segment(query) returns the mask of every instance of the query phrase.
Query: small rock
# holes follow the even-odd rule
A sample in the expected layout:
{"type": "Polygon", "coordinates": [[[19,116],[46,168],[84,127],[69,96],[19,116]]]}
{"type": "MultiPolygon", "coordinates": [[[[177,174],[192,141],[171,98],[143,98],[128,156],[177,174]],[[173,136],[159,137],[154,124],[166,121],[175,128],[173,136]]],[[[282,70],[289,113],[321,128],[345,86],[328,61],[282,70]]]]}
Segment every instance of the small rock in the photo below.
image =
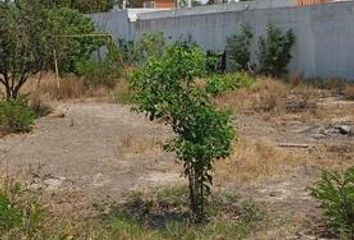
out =
{"type": "Polygon", "coordinates": [[[312,137],[314,139],[321,139],[326,138],[326,135],[324,134],[319,133],[317,134],[313,134],[312,137]]]}
{"type": "Polygon", "coordinates": [[[339,132],[344,135],[348,135],[352,133],[352,128],[350,126],[346,125],[340,125],[339,127],[338,125],[339,132]]]}
{"type": "Polygon", "coordinates": [[[37,183],[34,183],[30,185],[30,189],[35,190],[41,190],[42,188],[42,186],[41,185],[37,183]]]}
{"type": "Polygon", "coordinates": [[[52,178],[44,180],[44,184],[46,185],[48,190],[51,191],[59,189],[63,183],[64,180],[61,178],[52,178]]]}
{"type": "Polygon", "coordinates": [[[269,196],[272,197],[279,197],[281,194],[281,192],[273,191],[269,193],[269,196]]]}

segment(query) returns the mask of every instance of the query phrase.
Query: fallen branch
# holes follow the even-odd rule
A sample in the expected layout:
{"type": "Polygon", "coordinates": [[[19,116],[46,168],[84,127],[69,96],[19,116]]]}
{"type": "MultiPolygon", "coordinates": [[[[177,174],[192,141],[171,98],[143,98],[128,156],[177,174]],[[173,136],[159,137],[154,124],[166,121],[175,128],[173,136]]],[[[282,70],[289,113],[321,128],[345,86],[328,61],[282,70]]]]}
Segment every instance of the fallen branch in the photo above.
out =
{"type": "Polygon", "coordinates": [[[309,146],[308,144],[304,144],[288,143],[282,143],[278,144],[279,147],[283,147],[294,148],[308,148],[309,146]]]}

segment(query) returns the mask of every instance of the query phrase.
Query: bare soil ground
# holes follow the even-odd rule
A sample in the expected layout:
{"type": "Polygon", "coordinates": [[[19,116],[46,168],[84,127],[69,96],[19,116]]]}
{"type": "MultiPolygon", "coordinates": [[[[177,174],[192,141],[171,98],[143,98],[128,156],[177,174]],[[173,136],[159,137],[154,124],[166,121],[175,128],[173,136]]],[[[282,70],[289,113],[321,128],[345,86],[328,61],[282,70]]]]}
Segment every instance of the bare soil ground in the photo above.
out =
{"type": "MultiPolygon", "coordinates": [[[[163,124],[152,123],[135,113],[130,112],[129,107],[120,106],[116,104],[100,103],[68,103],[59,106],[58,112],[38,120],[32,132],[24,135],[9,135],[0,140],[1,158],[1,168],[8,173],[14,174],[16,179],[21,178],[28,183],[28,187],[51,192],[53,199],[57,199],[59,203],[69,207],[68,212],[72,211],[68,203],[76,204],[79,209],[89,202],[101,200],[106,197],[119,200],[119,196],[129,191],[167,184],[171,182],[179,181],[179,174],[175,170],[178,165],[171,156],[160,150],[160,143],[170,134],[163,124]]],[[[59,204],[58,209],[63,208],[59,204]]]]}
{"type": "MultiPolygon", "coordinates": [[[[48,194],[50,205],[59,212],[76,214],[89,212],[91,204],[107,201],[120,201],[120,197],[133,190],[141,190],[178,184],[184,181],[180,177],[180,165],[172,154],[163,153],[161,144],[172,135],[164,124],[150,122],[141,115],[131,112],[129,107],[116,104],[88,102],[69,102],[59,105],[57,111],[65,114],[53,114],[38,120],[32,133],[21,135],[8,135],[0,140],[0,168],[5,172],[23,180],[31,188],[40,190],[48,194]]],[[[235,123],[239,130],[239,141],[234,155],[230,159],[217,164],[216,179],[216,191],[237,191],[245,198],[250,197],[261,203],[271,213],[272,223],[264,232],[253,235],[250,239],[316,239],[321,228],[314,227],[319,221],[317,206],[308,193],[307,187],[312,185],[320,177],[320,168],[341,169],[354,164],[354,102],[346,101],[336,98],[325,98],[318,102],[320,113],[290,113],[274,115],[264,114],[237,114],[235,123]]]]}

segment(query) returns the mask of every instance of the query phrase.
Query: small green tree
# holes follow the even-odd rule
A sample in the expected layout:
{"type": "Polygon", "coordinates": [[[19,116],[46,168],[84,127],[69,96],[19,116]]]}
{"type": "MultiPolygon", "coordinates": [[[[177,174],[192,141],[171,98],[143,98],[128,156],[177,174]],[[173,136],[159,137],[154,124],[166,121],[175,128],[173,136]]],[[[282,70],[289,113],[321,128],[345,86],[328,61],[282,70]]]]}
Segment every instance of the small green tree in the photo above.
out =
{"type": "Polygon", "coordinates": [[[250,67],[251,51],[251,46],[253,35],[249,26],[247,25],[242,25],[239,33],[237,33],[227,38],[226,52],[229,62],[230,68],[232,71],[236,71],[241,70],[248,71],[250,67]]]}
{"type": "Polygon", "coordinates": [[[60,71],[78,73],[76,67],[76,63],[89,60],[94,50],[105,44],[105,38],[92,36],[97,33],[94,22],[87,16],[76,10],[65,7],[61,8],[49,9],[48,19],[50,32],[53,37],[51,37],[53,49],[49,52],[51,53],[56,49],[58,64],[60,71]]]}
{"type": "Polygon", "coordinates": [[[315,187],[310,188],[312,196],[319,200],[324,211],[324,213],[329,220],[330,221],[330,225],[334,231],[340,234],[343,239],[347,239],[354,240],[354,167],[351,167],[342,174],[336,172],[332,172],[324,171],[321,180],[317,183],[315,187]]]}
{"type": "Polygon", "coordinates": [[[50,46],[48,39],[50,38],[50,33],[48,29],[47,13],[43,7],[36,1],[30,2],[24,1],[20,3],[6,2],[0,3],[0,81],[6,91],[6,97],[8,100],[17,98],[20,88],[24,85],[28,78],[29,74],[35,74],[44,68],[49,56],[50,46]]]}
{"type": "Polygon", "coordinates": [[[75,63],[80,60],[89,58],[93,50],[102,43],[102,39],[92,38],[72,38],[66,36],[94,33],[95,27],[93,23],[90,19],[79,12],[68,8],[58,9],[49,9],[39,0],[24,0],[15,2],[0,2],[0,82],[4,87],[6,91],[6,98],[9,100],[17,98],[20,90],[27,81],[31,74],[35,74],[45,69],[52,67],[53,63],[53,50],[57,50],[57,58],[59,63],[59,67],[64,71],[75,72],[75,63]]]}
{"type": "Polygon", "coordinates": [[[286,72],[286,68],[292,58],[291,50],[296,40],[294,33],[291,29],[284,33],[281,29],[277,27],[272,24],[268,24],[266,37],[260,37],[258,43],[259,52],[257,53],[258,57],[258,61],[260,65],[261,71],[266,74],[277,77],[286,72]]]}
{"type": "Polygon", "coordinates": [[[210,100],[204,90],[196,86],[196,78],[205,75],[206,58],[201,49],[197,46],[179,42],[167,48],[164,54],[159,59],[151,58],[142,70],[135,73],[131,83],[137,110],[145,113],[152,120],[159,118],[165,119],[177,136],[167,144],[165,150],[174,151],[183,163],[184,173],[189,179],[190,201],[191,208],[200,222],[205,215],[205,203],[211,191],[213,164],[214,160],[225,158],[230,154],[235,133],[231,121],[231,113],[217,110],[210,104],[210,100]]]}

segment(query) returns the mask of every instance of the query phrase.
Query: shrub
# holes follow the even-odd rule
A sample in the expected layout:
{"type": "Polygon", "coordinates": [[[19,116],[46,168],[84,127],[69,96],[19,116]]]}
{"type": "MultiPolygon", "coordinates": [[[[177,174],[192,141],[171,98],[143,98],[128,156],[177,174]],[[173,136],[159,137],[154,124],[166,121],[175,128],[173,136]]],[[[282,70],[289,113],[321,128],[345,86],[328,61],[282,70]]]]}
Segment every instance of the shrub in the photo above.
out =
{"type": "Polygon", "coordinates": [[[241,28],[240,32],[233,35],[227,38],[226,43],[226,53],[229,61],[230,69],[234,71],[241,70],[248,71],[250,67],[251,49],[251,42],[253,38],[253,35],[250,29],[247,25],[242,25],[241,28]]]}
{"type": "Polygon", "coordinates": [[[291,52],[290,54],[292,48],[295,43],[295,36],[292,30],[288,30],[285,34],[281,29],[271,24],[269,24],[267,28],[267,32],[266,37],[260,37],[258,43],[259,52],[257,54],[261,72],[265,73],[265,74],[278,77],[282,74],[286,72],[286,68],[290,61],[292,57],[291,52]]]}
{"type": "Polygon", "coordinates": [[[351,167],[342,174],[336,172],[332,172],[324,171],[321,180],[317,183],[315,187],[310,188],[312,196],[314,196],[321,204],[321,208],[323,208],[325,216],[328,218],[331,227],[334,231],[338,233],[343,237],[349,239],[354,239],[354,167],[351,167]]]}
{"type": "Polygon", "coordinates": [[[79,75],[83,77],[84,82],[87,87],[103,87],[112,88],[116,85],[117,80],[120,76],[120,70],[117,63],[111,62],[108,58],[100,62],[93,60],[88,60],[77,63],[76,67],[79,75]]]}
{"type": "Polygon", "coordinates": [[[4,101],[0,102],[0,123],[1,127],[11,131],[18,132],[27,132],[31,130],[33,122],[34,122],[35,116],[34,112],[28,107],[26,103],[20,100],[14,100],[10,101],[4,101]]]}
{"type": "MultiPolygon", "coordinates": [[[[87,16],[74,9],[66,8],[61,8],[57,9],[53,9],[49,11],[49,27],[51,30],[53,36],[59,36],[53,39],[53,48],[50,52],[54,49],[56,50],[59,71],[67,73],[77,73],[76,64],[81,61],[89,61],[92,55],[93,51],[106,43],[105,39],[102,37],[89,36],[95,34],[96,30],[94,22],[87,16]]],[[[53,65],[53,61],[49,62],[53,65]]]]}
{"type": "Polygon", "coordinates": [[[233,90],[244,87],[248,88],[249,87],[254,83],[255,79],[251,76],[248,74],[244,72],[236,72],[238,73],[231,74],[217,75],[213,76],[209,79],[207,81],[205,88],[206,93],[211,95],[214,96],[233,90]]]}
{"type": "Polygon", "coordinates": [[[197,88],[196,79],[205,75],[205,69],[206,57],[200,48],[195,45],[191,45],[185,42],[178,42],[166,49],[165,53],[158,59],[150,58],[144,68],[137,72],[132,79],[132,87],[136,110],[143,112],[152,120],[160,118],[165,119],[177,135],[165,147],[166,151],[175,151],[178,158],[183,162],[184,174],[188,177],[190,205],[198,221],[202,220],[205,216],[205,204],[211,192],[213,164],[214,160],[223,159],[230,154],[235,133],[231,121],[231,113],[217,110],[210,103],[210,99],[197,88]]]}
{"type": "Polygon", "coordinates": [[[158,58],[158,57],[162,56],[163,53],[166,46],[166,41],[164,36],[162,32],[157,32],[155,33],[144,33],[141,38],[137,40],[137,41],[130,45],[130,53],[131,61],[139,65],[141,65],[145,64],[150,57],[154,57],[158,58]]]}
{"type": "Polygon", "coordinates": [[[225,53],[215,52],[208,50],[207,53],[206,65],[206,69],[208,74],[222,73],[224,72],[226,67],[225,64],[225,53]]]}

